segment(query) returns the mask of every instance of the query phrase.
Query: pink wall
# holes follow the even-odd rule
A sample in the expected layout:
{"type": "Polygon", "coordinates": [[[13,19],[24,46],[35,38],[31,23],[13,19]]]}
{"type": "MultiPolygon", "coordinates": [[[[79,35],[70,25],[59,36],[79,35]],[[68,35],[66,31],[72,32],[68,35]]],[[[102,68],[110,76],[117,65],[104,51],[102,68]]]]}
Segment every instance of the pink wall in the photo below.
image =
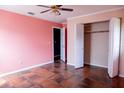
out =
{"type": "Polygon", "coordinates": [[[52,61],[52,27],[62,27],[62,25],[57,23],[47,21],[38,19],[31,17],[21,15],[14,13],[9,12],[1,10],[0,11],[0,73],[10,72],[16,70],[30,66],[47,62],[52,61]]]}

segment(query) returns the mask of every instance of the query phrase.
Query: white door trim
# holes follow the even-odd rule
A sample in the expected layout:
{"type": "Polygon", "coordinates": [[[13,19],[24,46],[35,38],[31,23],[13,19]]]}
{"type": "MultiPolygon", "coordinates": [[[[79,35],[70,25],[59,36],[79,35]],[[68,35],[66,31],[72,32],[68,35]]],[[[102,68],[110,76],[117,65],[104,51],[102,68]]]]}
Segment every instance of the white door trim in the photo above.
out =
{"type": "Polygon", "coordinates": [[[63,27],[61,31],[61,61],[62,59],[65,63],[65,27],[63,27]]]}

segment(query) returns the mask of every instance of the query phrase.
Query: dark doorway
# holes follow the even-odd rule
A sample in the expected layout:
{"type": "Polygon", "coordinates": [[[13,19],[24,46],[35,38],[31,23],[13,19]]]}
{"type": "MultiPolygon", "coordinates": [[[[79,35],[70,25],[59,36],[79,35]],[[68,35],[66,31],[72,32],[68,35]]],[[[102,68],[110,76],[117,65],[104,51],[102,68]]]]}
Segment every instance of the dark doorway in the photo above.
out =
{"type": "Polygon", "coordinates": [[[60,44],[61,38],[61,33],[60,29],[56,28],[55,29],[54,27],[53,32],[54,38],[53,36],[54,44],[54,60],[57,61],[55,60],[60,60],[60,53],[61,55],[60,50],[61,49],[60,46],[61,42],[60,44]]]}

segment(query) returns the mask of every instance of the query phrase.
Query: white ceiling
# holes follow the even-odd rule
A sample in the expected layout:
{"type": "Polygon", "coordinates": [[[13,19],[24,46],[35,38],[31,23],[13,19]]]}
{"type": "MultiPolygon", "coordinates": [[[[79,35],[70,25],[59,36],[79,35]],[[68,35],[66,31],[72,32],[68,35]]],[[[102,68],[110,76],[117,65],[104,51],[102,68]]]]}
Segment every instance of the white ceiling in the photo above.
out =
{"type": "Polygon", "coordinates": [[[2,9],[13,12],[25,15],[30,16],[37,18],[39,18],[51,21],[56,22],[62,23],[66,21],[67,18],[73,17],[77,16],[90,14],[93,13],[102,11],[112,9],[123,7],[124,7],[124,6],[118,5],[63,5],[62,7],[75,9],[73,10],[75,11],[71,12],[61,11],[61,14],[63,15],[57,16],[53,15],[52,13],[48,12],[41,14],[40,13],[41,11],[46,10],[48,9],[46,8],[45,8],[33,5],[0,5],[0,9],[2,9]],[[35,15],[31,15],[27,14],[27,12],[31,12],[35,13],[35,15]]]}

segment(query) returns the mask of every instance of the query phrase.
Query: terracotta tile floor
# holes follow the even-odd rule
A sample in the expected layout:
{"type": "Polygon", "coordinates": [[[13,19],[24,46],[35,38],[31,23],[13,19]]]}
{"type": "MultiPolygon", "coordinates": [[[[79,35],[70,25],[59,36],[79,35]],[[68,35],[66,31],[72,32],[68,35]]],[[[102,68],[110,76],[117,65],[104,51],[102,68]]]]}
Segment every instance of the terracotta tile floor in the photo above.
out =
{"type": "Polygon", "coordinates": [[[0,78],[0,87],[3,88],[96,88],[103,87],[101,88],[110,87],[124,87],[124,78],[120,78],[118,77],[111,79],[109,77],[107,73],[107,69],[93,66],[89,66],[87,65],[83,68],[78,69],[74,69],[74,67],[69,65],[65,65],[63,62],[59,62],[57,63],[56,63],[45,65],[41,67],[34,68],[30,70],[25,71],[11,75],[9,75],[5,77],[0,78]]]}

